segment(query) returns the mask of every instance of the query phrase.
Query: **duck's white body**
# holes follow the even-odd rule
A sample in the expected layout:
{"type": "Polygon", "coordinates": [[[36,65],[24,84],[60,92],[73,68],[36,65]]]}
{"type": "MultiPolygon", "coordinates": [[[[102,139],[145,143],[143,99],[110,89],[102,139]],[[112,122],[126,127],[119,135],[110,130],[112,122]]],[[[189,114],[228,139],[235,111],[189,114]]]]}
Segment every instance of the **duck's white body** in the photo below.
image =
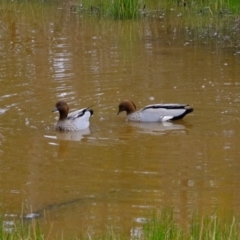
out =
{"type": "Polygon", "coordinates": [[[123,111],[127,111],[127,118],[129,121],[142,122],[160,122],[179,119],[183,118],[185,115],[193,111],[193,108],[186,104],[156,104],[148,105],[140,110],[136,111],[136,107],[134,103],[133,102],[128,100],[125,100],[120,103],[119,108],[119,113],[123,111]]]}
{"type": "Polygon", "coordinates": [[[171,120],[176,119],[183,115],[187,114],[187,109],[185,108],[189,105],[175,104],[151,104],[153,105],[148,105],[140,110],[127,115],[127,119],[130,121],[145,122],[159,122],[171,120]]]}
{"type": "Polygon", "coordinates": [[[58,130],[69,131],[76,131],[85,129],[89,127],[90,123],[90,121],[89,121],[92,114],[89,109],[85,108],[79,110],[77,110],[68,114],[67,118],[64,120],[57,120],[59,121],[55,124],[55,128],[58,130]]]}
{"type": "Polygon", "coordinates": [[[56,103],[56,107],[52,110],[55,111],[59,111],[60,115],[58,122],[54,125],[56,130],[67,131],[76,131],[85,129],[89,127],[90,123],[90,119],[93,114],[93,110],[89,109],[90,108],[85,108],[69,113],[68,112],[68,108],[67,104],[63,101],[60,101],[56,103]]]}

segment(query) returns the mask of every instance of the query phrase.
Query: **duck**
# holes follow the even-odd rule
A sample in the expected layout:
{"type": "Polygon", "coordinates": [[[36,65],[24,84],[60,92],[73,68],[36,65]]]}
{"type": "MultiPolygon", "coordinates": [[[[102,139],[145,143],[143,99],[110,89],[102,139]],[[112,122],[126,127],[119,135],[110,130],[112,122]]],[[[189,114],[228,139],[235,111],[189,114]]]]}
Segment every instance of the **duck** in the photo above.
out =
{"type": "Polygon", "coordinates": [[[168,104],[154,104],[148,105],[137,111],[136,105],[135,105],[133,101],[127,99],[121,101],[118,107],[119,109],[117,115],[118,115],[122,112],[126,111],[127,115],[127,120],[137,122],[162,122],[172,120],[176,120],[181,119],[186,115],[192,112],[193,112],[194,109],[187,104],[170,103],[168,104]]]}
{"type": "Polygon", "coordinates": [[[89,107],[74,111],[70,113],[69,114],[69,109],[68,105],[65,101],[61,100],[59,100],[55,105],[55,106],[52,111],[53,112],[59,112],[59,119],[55,125],[55,129],[57,130],[64,131],[76,131],[85,129],[89,127],[90,123],[90,119],[93,114],[93,110],[89,108],[89,107]]]}

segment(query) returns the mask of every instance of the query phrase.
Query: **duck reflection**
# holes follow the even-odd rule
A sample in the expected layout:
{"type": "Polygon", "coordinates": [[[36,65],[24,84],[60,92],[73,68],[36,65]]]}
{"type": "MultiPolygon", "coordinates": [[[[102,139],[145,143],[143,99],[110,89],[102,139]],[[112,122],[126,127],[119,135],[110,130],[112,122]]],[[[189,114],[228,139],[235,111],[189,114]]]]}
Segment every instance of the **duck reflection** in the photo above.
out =
{"type": "Polygon", "coordinates": [[[89,128],[79,131],[57,131],[56,134],[57,139],[61,140],[70,141],[80,141],[85,138],[85,136],[90,134],[91,133],[89,128]]]}
{"type": "Polygon", "coordinates": [[[143,123],[133,122],[129,122],[129,124],[130,126],[138,128],[138,131],[142,133],[153,134],[162,134],[169,133],[169,132],[173,133],[177,132],[177,133],[186,131],[186,127],[184,124],[168,122],[154,123],[143,123]]]}

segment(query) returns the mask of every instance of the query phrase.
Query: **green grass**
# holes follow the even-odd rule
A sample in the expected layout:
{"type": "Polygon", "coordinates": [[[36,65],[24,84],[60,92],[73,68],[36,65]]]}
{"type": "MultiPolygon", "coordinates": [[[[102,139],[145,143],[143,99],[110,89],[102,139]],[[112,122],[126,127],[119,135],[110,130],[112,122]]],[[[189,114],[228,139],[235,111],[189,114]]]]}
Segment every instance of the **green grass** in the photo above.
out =
{"type": "Polygon", "coordinates": [[[153,218],[144,228],[144,235],[143,239],[148,240],[211,240],[236,240],[240,239],[239,226],[239,222],[233,217],[229,219],[222,219],[216,214],[209,216],[204,216],[200,218],[197,214],[193,214],[191,221],[188,223],[186,228],[181,227],[174,219],[173,212],[164,210],[161,215],[153,218]]]}
{"type": "Polygon", "coordinates": [[[113,1],[113,4],[109,5],[109,11],[111,17],[111,14],[114,18],[121,19],[133,19],[138,17],[139,16],[138,5],[138,0],[117,0],[113,1]]]}
{"type": "MultiPolygon", "coordinates": [[[[235,217],[227,218],[221,217],[217,214],[203,216],[199,218],[198,214],[193,214],[191,220],[188,222],[184,222],[183,227],[174,217],[173,210],[163,210],[163,211],[153,216],[151,220],[144,224],[140,235],[131,238],[137,240],[240,240],[239,226],[239,222],[235,217]]],[[[51,231],[48,233],[44,233],[36,219],[28,224],[20,222],[15,224],[15,228],[10,232],[2,227],[0,231],[0,240],[6,239],[13,240],[20,240],[18,239],[27,240],[64,239],[68,239],[67,234],[62,233],[58,236],[51,236],[51,231]]],[[[98,236],[92,236],[87,233],[81,237],[76,237],[70,239],[82,239],[88,240],[93,239],[99,240],[102,239],[114,240],[119,239],[129,239],[129,236],[124,236],[124,235],[115,233],[110,227],[106,232],[98,236]]],[[[4,221],[1,221],[1,225],[3,226],[4,221]]]]}
{"type": "Polygon", "coordinates": [[[0,229],[0,240],[32,240],[32,239],[36,240],[40,240],[47,239],[44,234],[40,227],[40,224],[36,221],[32,221],[31,224],[27,225],[25,223],[21,222],[16,222],[12,229],[11,230],[4,227],[4,222],[5,221],[1,220],[0,221],[2,227],[0,229]]]}
{"type": "Polygon", "coordinates": [[[13,1],[5,0],[0,0],[0,7],[5,5],[9,5],[9,3],[19,5],[29,5],[36,4],[41,5],[62,4],[69,9],[73,4],[77,7],[72,9],[80,11],[88,11],[92,13],[98,13],[101,17],[105,18],[124,19],[133,19],[138,18],[142,16],[141,12],[145,9],[149,11],[154,10],[158,10],[164,8],[174,8],[181,7],[185,6],[185,10],[190,11],[196,9],[199,11],[206,9],[211,9],[212,12],[220,12],[229,11],[238,14],[240,10],[240,1],[238,0],[186,0],[121,0],[57,0],[59,1],[53,0],[44,1],[38,0],[11,0],[13,1]],[[78,8],[77,6],[82,6],[78,8]]]}
{"type": "Polygon", "coordinates": [[[222,13],[229,12],[233,13],[238,14],[240,9],[240,0],[200,0],[196,1],[190,0],[161,0],[163,1],[155,0],[89,0],[77,0],[80,5],[80,2],[82,6],[81,10],[88,11],[93,13],[97,13],[103,18],[126,19],[134,19],[139,18],[143,16],[142,12],[157,11],[161,9],[184,7],[186,11],[193,12],[193,10],[199,12],[204,12],[209,11],[212,13],[222,13]]]}
{"type": "Polygon", "coordinates": [[[124,19],[135,19],[139,17],[140,15],[139,8],[141,4],[139,4],[139,0],[94,0],[90,1],[86,0],[82,0],[84,1],[81,1],[83,5],[83,9],[88,11],[92,13],[97,13],[103,18],[124,19]]]}

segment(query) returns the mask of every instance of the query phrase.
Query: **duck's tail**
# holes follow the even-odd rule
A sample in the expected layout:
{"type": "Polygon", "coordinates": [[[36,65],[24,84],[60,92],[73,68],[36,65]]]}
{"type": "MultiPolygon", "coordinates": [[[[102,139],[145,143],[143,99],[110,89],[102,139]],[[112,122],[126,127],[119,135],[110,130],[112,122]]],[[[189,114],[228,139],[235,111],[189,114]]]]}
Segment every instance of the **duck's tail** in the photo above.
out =
{"type": "Polygon", "coordinates": [[[188,114],[194,111],[194,110],[191,106],[187,105],[184,107],[185,111],[180,115],[176,116],[170,120],[176,120],[181,119],[188,114]]]}

